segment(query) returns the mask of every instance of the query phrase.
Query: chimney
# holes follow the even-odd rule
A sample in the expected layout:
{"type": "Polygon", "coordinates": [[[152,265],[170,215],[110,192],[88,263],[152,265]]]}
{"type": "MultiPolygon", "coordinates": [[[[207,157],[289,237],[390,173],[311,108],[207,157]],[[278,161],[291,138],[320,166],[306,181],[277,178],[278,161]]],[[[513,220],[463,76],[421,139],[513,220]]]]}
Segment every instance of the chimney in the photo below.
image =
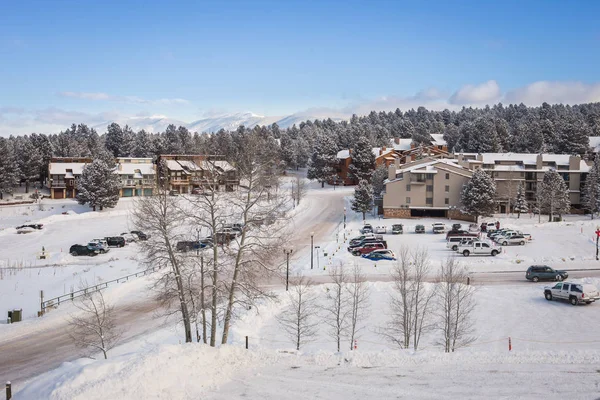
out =
{"type": "Polygon", "coordinates": [[[569,170],[579,170],[580,168],[580,160],[581,160],[579,156],[575,156],[571,155],[570,157],[569,155],[569,170]]]}
{"type": "Polygon", "coordinates": [[[538,154],[536,158],[536,168],[537,170],[541,170],[543,166],[543,158],[542,154],[538,154]]]}
{"type": "Polygon", "coordinates": [[[395,164],[391,164],[388,169],[388,180],[392,180],[396,178],[396,171],[398,166],[397,163],[393,163],[395,164]]]}

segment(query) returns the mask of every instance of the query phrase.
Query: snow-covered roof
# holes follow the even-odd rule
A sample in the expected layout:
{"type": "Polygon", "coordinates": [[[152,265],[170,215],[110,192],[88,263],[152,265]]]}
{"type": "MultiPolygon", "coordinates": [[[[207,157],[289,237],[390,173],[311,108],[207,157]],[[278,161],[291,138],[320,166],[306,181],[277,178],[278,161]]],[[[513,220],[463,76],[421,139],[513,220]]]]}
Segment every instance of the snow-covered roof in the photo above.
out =
{"type": "Polygon", "coordinates": [[[71,170],[73,175],[82,175],[83,167],[88,163],[50,163],[49,170],[51,175],[67,175],[67,170],[71,170]]]}
{"type": "Polygon", "coordinates": [[[447,143],[443,138],[443,134],[430,134],[433,140],[432,144],[440,146],[444,146],[448,144],[447,143]]]}
{"type": "Polygon", "coordinates": [[[347,150],[342,150],[337,153],[337,159],[346,159],[350,157],[350,150],[346,149],[347,150]]]}
{"type": "Polygon", "coordinates": [[[466,170],[465,168],[459,165],[455,159],[436,159],[424,163],[420,163],[412,165],[408,164],[405,164],[406,166],[396,170],[396,173],[415,172],[419,173],[424,171],[419,171],[420,169],[427,170],[426,172],[433,171],[433,166],[436,164],[443,164],[450,165],[454,167],[466,170]]]}
{"type": "Polygon", "coordinates": [[[393,138],[391,141],[394,150],[401,151],[409,150],[411,149],[412,139],[408,138],[401,138],[403,139],[399,139],[399,143],[395,143],[395,141],[393,138]]]}
{"type": "Polygon", "coordinates": [[[525,164],[536,164],[538,154],[520,153],[482,153],[481,155],[484,164],[493,164],[497,161],[521,161],[525,164]]]}
{"type": "Polygon", "coordinates": [[[151,175],[155,174],[154,164],[150,163],[120,163],[117,170],[118,174],[125,175],[133,175],[138,173],[144,175],[151,175]]]}
{"type": "Polygon", "coordinates": [[[213,162],[215,166],[221,169],[226,172],[229,171],[233,171],[236,169],[227,161],[221,160],[219,161],[215,161],[213,162]]]}
{"type": "Polygon", "coordinates": [[[181,171],[185,170],[183,168],[177,161],[173,160],[166,160],[167,166],[168,169],[172,171],[181,171]]]}
{"type": "Polygon", "coordinates": [[[192,161],[188,160],[178,160],[177,162],[185,169],[189,171],[199,171],[203,169],[201,168],[192,161]]]}
{"type": "Polygon", "coordinates": [[[593,150],[595,152],[600,152],[600,136],[590,136],[589,139],[589,145],[593,150]]]}

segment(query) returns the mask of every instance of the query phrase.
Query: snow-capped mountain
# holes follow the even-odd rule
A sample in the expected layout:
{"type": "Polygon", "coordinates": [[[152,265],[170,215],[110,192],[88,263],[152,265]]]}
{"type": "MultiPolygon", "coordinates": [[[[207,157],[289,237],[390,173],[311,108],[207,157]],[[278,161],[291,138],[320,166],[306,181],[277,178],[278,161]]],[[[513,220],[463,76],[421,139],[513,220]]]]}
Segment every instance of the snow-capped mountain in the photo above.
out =
{"type": "MultiPolygon", "coordinates": [[[[282,117],[275,117],[263,116],[249,112],[239,112],[241,113],[225,114],[212,117],[199,119],[189,123],[160,115],[147,117],[135,117],[114,121],[109,121],[93,126],[97,131],[103,133],[111,122],[116,122],[122,127],[127,125],[137,132],[142,129],[148,132],[163,132],[171,124],[177,127],[181,126],[185,126],[192,132],[206,132],[210,133],[215,132],[221,129],[230,130],[236,130],[241,124],[250,129],[257,125],[269,125],[274,123],[278,124],[280,128],[287,128],[304,121],[308,120],[321,119],[317,117],[312,117],[305,114],[294,114],[282,117]]],[[[341,119],[337,118],[334,120],[338,121],[341,119]]]]}

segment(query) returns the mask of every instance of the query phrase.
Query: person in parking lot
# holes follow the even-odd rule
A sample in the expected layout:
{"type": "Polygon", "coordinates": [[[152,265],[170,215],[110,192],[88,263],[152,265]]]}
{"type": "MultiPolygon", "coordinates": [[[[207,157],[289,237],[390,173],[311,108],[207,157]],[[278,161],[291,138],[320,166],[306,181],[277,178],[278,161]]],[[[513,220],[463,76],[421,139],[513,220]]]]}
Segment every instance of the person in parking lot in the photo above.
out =
{"type": "Polygon", "coordinates": [[[498,220],[496,223],[496,230],[499,230],[500,228],[500,224],[498,220]]]}

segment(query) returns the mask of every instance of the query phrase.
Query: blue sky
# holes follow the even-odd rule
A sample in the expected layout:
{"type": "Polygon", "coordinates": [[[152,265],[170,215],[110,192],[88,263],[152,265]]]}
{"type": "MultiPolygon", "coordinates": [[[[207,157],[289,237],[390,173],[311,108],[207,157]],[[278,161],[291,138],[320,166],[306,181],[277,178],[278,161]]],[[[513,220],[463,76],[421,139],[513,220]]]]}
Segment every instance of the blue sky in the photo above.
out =
{"type": "Polygon", "coordinates": [[[497,102],[522,101],[527,103],[600,101],[600,1],[582,1],[571,4],[561,1],[448,2],[444,1],[206,1],[4,1],[0,9],[0,134],[60,129],[70,125],[66,121],[78,118],[88,123],[113,118],[161,114],[188,122],[211,114],[249,110],[262,115],[285,115],[300,112],[316,115],[362,113],[372,108],[383,109],[406,108],[422,104],[432,108],[457,107],[497,102]]]}

